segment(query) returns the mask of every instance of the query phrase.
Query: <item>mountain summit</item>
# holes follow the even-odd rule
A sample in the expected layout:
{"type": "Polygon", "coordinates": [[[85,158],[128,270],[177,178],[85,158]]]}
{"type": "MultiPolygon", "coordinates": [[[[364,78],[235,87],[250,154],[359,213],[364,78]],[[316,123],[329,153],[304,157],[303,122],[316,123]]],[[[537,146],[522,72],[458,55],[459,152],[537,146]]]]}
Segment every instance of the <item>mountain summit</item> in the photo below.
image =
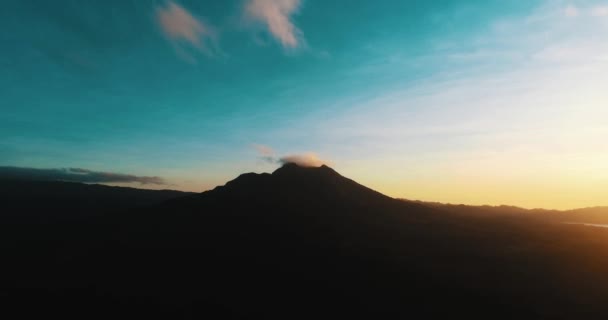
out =
{"type": "Polygon", "coordinates": [[[290,162],[284,164],[273,172],[273,174],[279,174],[277,175],[286,174],[300,173],[308,172],[310,173],[315,172],[318,174],[335,175],[340,176],[335,170],[326,165],[322,165],[317,167],[311,166],[302,166],[295,163],[288,163],[290,162]]]}
{"type": "Polygon", "coordinates": [[[197,207],[206,202],[221,203],[237,206],[248,211],[255,211],[258,206],[295,210],[302,210],[312,212],[321,208],[334,208],[365,210],[366,206],[376,212],[378,208],[412,208],[430,210],[418,204],[405,203],[377,192],[341,175],[331,168],[325,165],[318,167],[305,167],[292,163],[288,163],[275,170],[272,174],[264,173],[246,173],[227,183],[212,190],[196,195],[171,201],[172,203],[197,207]]]}

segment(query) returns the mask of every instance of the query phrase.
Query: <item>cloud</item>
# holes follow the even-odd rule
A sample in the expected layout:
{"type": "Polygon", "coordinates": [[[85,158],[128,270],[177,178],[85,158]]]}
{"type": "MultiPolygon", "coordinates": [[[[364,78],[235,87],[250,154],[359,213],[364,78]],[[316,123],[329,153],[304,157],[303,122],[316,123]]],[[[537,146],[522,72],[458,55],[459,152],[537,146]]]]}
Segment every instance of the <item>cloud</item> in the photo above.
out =
{"type": "Polygon", "coordinates": [[[579,10],[576,6],[570,5],[564,9],[564,12],[565,16],[570,17],[577,17],[580,15],[580,11],[579,10]]]}
{"type": "Polygon", "coordinates": [[[275,157],[275,152],[271,147],[264,145],[256,144],[252,144],[253,148],[258,152],[260,158],[266,162],[271,163],[277,163],[277,161],[275,157]]]}
{"type": "Polygon", "coordinates": [[[274,151],[271,147],[265,145],[255,144],[252,146],[257,150],[260,155],[265,156],[273,156],[275,152],[274,151]]]}
{"type": "Polygon", "coordinates": [[[4,166],[0,166],[0,178],[31,180],[56,181],[62,181],[88,183],[132,183],[165,185],[169,184],[164,179],[156,176],[138,176],[126,174],[107,172],[101,172],[78,168],[58,168],[44,169],[4,166]]]}
{"type": "Polygon", "coordinates": [[[314,153],[307,153],[303,154],[299,154],[289,155],[279,158],[279,162],[283,164],[292,163],[305,167],[319,167],[325,164],[328,164],[328,162],[321,159],[314,153]]]}
{"type": "Polygon", "coordinates": [[[608,17],[608,5],[603,5],[605,6],[600,6],[592,8],[591,11],[591,15],[597,17],[608,17]]]}
{"type": "Polygon", "coordinates": [[[172,42],[175,45],[176,51],[179,55],[188,60],[192,60],[193,58],[182,45],[185,41],[203,53],[211,54],[209,47],[209,41],[215,39],[215,32],[213,28],[195,17],[187,10],[174,2],[170,1],[164,6],[158,6],[156,9],[156,18],[163,32],[172,42]]]}
{"type": "Polygon", "coordinates": [[[247,0],[245,7],[245,12],[247,17],[254,20],[265,24],[271,34],[286,48],[295,48],[299,46],[301,32],[293,23],[290,16],[297,11],[301,3],[301,0],[247,0]]]}
{"type": "Polygon", "coordinates": [[[261,159],[269,163],[276,164],[282,164],[293,163],[305,167],[318,167],[324,164],[330,164],[330,163],[319,158],[317,154],[311,152],[302,154],[296,154],[288,155],[281,157],[277,157],[275,151],[270,147],[265,145],[255,144],[253,146],[258,153],[261,159]]]}
{"type": "Polygon", "coordinates": [[[608,5],[603,5],[592,7],[588,7],[580,8],[573,5],[569,5],[563,9],[563,13],[566,17],[573,18],[584,16],[599,17],[608,17],[608,5]]]}

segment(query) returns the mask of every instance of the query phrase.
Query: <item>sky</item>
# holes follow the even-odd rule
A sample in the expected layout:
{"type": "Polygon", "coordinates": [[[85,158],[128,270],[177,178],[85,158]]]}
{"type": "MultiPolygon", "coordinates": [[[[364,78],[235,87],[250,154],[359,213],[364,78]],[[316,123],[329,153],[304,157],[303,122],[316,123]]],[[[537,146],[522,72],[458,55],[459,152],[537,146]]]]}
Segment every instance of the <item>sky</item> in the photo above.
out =
{"type": "Polygon", "coordinates": [[[608,204],[608,1],[510,0],[364,1],[340,0],[167,0],[53,1],[3,0],[0,12],[0,167],[47,175],[87,177],[81,181],[150,188],[201,191],[221,185],[244,172],[271,172],[286,161],[329,165],[342,174],[392,197],[430,201],[565,209],[608,204]]]}

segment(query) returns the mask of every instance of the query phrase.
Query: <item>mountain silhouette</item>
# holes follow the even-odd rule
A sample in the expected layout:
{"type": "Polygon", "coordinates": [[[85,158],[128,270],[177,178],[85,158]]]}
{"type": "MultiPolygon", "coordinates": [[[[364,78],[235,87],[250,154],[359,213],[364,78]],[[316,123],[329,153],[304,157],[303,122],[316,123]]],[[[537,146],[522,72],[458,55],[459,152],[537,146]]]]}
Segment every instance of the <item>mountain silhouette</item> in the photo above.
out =
{"type": "MultiPolygon", "coordinates": [[[[434,210],[421,204],[407,203],[391,198],[357,183],[341,175],[332,169],[324,165],[320,167],[302,167],[288,162],[271,174],[265,173],[260,174],[252,173],[243,174],[224,185],[203,193],[175,199],[168,201],[163,205],[188,210],[209,209],[217,205],[221,206],[225,209],[236,209],[235,214],[240,215],[253,211],[257,217],[262,217],[269,212],[287,210],[280,214],[286,217],[294,217],[300,215],[323,218],[322,212],[328,212],[329,216],[342,214],[352,218],[358,215],[362,219],[375,219],[380,217],[388,211],[398,210],[401,214],[405,209],[410,214],[425,212],[434,210]]],[[[227,212],[221,212],[225,216],[227,212]]]]}
{"type": "MultiPolygon", "coordinates": [[[[350,180],[328,167],[308,167],[286,164],[271,174],[244,174],[220,187],[198,194],[178,194],[161,202],[106,208],[102,213],[50,224],[40,221],[3,224],[1,248],[6,261],[0,292],[7,309],[15,308],[28,318],[39,314],[79,318],[161,318],[184,319],[199,318],[230,319],[257,318],[272,319],[349,318],[353,317],[386,318],[456,317],[506,319],[566,319],[601,318],[607,315],[608,279],[603,276],[608,267],[608,257],[597,253],[608,249],[608,234],[594,228],[577,227],[521,215],[483,215],[478,207],[470,216],[459,206],[458,214],[439,205],[393,199],[350,180]]],[[[37,207],[30,216],[55,214],[37,207]]],[[[53,212],[61,207],[54,203],[53,212]]]]}
{"type": "Polygon", "coordinates": [[[335,204],[339,203],[353,205],[372,205],[384,202],[394,202],[393,199],[370,189],[342,176],[332,169],[324,165],[320,167],[301,167],[289,162],[270,174],[265,173],[261,174],[249,173],[241,175],[237,178],[215,189],[193,197],[199,199],[209,197],[232,197],[239,200],[254,201],[284,202],[292,205],[305,203],[309,205],[313,202],[318,204],[327,203],[335,204]]]}
{"type": "Polygon", "coordinates": [[[157,205],[167,200],[191,194],[192,193],[169,190],[148,190],[124,187],[117,187],[95,184],[88,184],[60,181],[39,181],[27,179],[20,180],[14,179],[0,178],[0,202],[3,213],[0,220],[9,218],[14,219],[40,219],[49,220],[82,218],[91,215],[143,206],[157,205]]]}

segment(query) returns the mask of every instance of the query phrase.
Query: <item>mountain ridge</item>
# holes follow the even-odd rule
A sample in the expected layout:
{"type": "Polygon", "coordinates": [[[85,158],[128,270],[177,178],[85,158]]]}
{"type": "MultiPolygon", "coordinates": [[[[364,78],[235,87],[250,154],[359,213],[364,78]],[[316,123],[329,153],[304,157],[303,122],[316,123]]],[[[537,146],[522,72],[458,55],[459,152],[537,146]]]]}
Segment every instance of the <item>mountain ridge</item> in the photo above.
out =
{"type": "Polygon", "coordinates": [[[305,167],[290,163],[286,163],[271,173],[245,173],[221,186],[201,193],[179,198],[168,200],[165,205],[189,206],[204,205],[196,202],[212,201],[212,199],[223,199],[233,204],[240,203],[246,206],[252,204],[277,206],[285,209],[300,205],[314,205],[319,208],[355,207],[360,208],[377,206],[388,207],[392,210],[402,210],[408,208],[412,210],[435,210],[420,204],[408,204],[369,188],[341,175],[330,167],[324,165],[319,167],[305,167]]]}
{"type": "MultiPolygon", "coordinates": [[[[118,314],[128,317],[199,318],[229,319],[242,318],[310,319],[320,315],[337,318],[362,317],[454,317],[507,319],[518,318],[576,319],[607,315],[608,278],[602,276],[608,268],[608,255],[597,254],[606,251],[608,234],[597,228],[573,226],[517,215],[513,216],[468,214],[456,215],[446,209],[391,198],[359,184],[327,167],[308,168],[286,165],[270,173],[246,173],[210,191],[172,198],[157,204],[102,211],[92,216],[83,207],[71,213],[79,214],[51,224],[28,218],[13,224],[0,224],[0,251],[5,259],[3,277],[0,282],[0,296],[11,298],[3,302],[24,312],[56,310],[62,314],[72,309],[77,318],[105,318],[118,314]]],[[[31,214],[38,217],[57,213],[53,210],[42,210],[42,203],[31,214]]]]}

